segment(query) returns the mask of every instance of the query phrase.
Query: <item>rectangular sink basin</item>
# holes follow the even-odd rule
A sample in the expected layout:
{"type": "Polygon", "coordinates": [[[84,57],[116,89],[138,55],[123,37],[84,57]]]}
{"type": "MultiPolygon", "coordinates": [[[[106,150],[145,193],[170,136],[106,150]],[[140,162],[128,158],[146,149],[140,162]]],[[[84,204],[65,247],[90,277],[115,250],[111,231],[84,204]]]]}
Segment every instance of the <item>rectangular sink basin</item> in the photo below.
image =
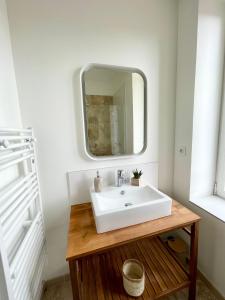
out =
{"type": "Polygon", "coordinates": [[[148,185],[141,187],[130,186],[114,187],[105,187],[100,194],[91,191],[92,206],[96,225],[97,232],[101,233],[137,224],[171,215],[172,199],[156,189],[148,185]]]}

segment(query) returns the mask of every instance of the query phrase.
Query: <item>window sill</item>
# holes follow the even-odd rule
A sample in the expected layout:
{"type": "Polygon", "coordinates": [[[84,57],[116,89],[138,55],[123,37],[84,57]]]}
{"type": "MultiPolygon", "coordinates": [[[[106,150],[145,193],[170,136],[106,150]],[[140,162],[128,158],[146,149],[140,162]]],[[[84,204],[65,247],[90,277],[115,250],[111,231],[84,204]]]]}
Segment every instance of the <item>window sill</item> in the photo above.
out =
{"type": "Polygon", "coordinates": [[[206,196],[208,197],[203,197],[195,199],[191,199],[190,202],[196,205],[206,211],[220,220],[224,222],[225,222],[225,199],[222,198],[217,196],[206,196]]]}

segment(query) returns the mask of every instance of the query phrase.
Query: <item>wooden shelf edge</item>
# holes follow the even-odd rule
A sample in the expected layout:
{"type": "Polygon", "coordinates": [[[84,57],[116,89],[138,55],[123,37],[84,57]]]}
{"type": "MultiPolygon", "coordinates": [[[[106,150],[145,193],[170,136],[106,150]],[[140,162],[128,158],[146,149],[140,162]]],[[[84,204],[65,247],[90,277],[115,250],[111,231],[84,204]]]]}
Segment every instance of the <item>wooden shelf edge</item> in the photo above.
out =
{"type": "MultiPolygon", "coordinates": [[[[115,248],[120,247],[127,244],[128,242],[127,240],[124,240],[124,241],[111,244],[108,245],[104,247],[99,248],[97,252],[96,250],[90,251],[80,252],[80,254],[72,255],[67,255],[66,257],[66,261],[69,262],[78,259],[96,254],[99,254],[106,251],[109,251],[115,248]]],[[[159,230],[153,234],[147,234],[137,237],[133,238],[129,238],[129,243],[137,242],[143,239],[153,238],[153,237],[164,233],[164,231],[163,230],[159,230]]],[[[185,227],[193,224],[193,222],[187,222],[189,223],[185,223],[185,227]]],[[[174,226],[176,227],[173,227],[173,230],[182,229],[178,226],[174,226]]],[[[128,226],[127,228],[129,228],[138,225],[128,226]]],[[[123,229],[118,229],[116,230],[110,232],[112,232],[121,230],[123,229]]],[[[200,221],[196,221],[197,224],[200,221]]],[[[146,224],[144,223],[143,223],[141,224],[146,224]]]]}
{"type": "Polygon", "coordinates": [[[200,217],[174,200],[173,199],[172,214],[166,217],[123,228],[108,232],[97,234],[92,209],[90,203],[71,206],[70,220],[68,232],[68,238],[66,256],[66,260],[69,262],[75,259],[103,251],[142,239],[158,235],[169,231],[178,229],[189,226],[200,221],[200,217]]]}

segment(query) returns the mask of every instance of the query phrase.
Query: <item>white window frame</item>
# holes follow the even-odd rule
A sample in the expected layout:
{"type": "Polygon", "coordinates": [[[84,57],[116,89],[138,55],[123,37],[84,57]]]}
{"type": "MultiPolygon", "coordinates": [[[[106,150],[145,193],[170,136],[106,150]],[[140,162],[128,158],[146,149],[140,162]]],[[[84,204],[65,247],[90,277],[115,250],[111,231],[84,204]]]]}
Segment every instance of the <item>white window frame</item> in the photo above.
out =
{"type": "Polygon", "coordinates": [[[217,164],[217,169],[216,176],[215,187],[214,191],[216,195],[225,199],[225,137],[225,98],[225,81],[224,83],[224,87],[222,99],[221,112],[220,132],[219,133],[218,153],[217,164]]]}

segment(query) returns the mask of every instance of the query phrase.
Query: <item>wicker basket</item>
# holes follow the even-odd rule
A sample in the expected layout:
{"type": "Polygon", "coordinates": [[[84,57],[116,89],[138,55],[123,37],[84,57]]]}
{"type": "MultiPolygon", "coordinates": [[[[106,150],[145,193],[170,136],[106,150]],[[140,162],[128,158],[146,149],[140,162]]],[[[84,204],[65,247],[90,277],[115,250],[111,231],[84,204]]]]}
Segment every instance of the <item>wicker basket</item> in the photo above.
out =
{"type": "Polygon", "coordinates": [[[145,285],[145,279],[144,268],[143,264],[139,261],[134,259],[129,259],[124,262],[122,270],[123,276],[123,284],[124,288],[128,295],[135,297],[139,296],[143,293],[145,285]]]}

